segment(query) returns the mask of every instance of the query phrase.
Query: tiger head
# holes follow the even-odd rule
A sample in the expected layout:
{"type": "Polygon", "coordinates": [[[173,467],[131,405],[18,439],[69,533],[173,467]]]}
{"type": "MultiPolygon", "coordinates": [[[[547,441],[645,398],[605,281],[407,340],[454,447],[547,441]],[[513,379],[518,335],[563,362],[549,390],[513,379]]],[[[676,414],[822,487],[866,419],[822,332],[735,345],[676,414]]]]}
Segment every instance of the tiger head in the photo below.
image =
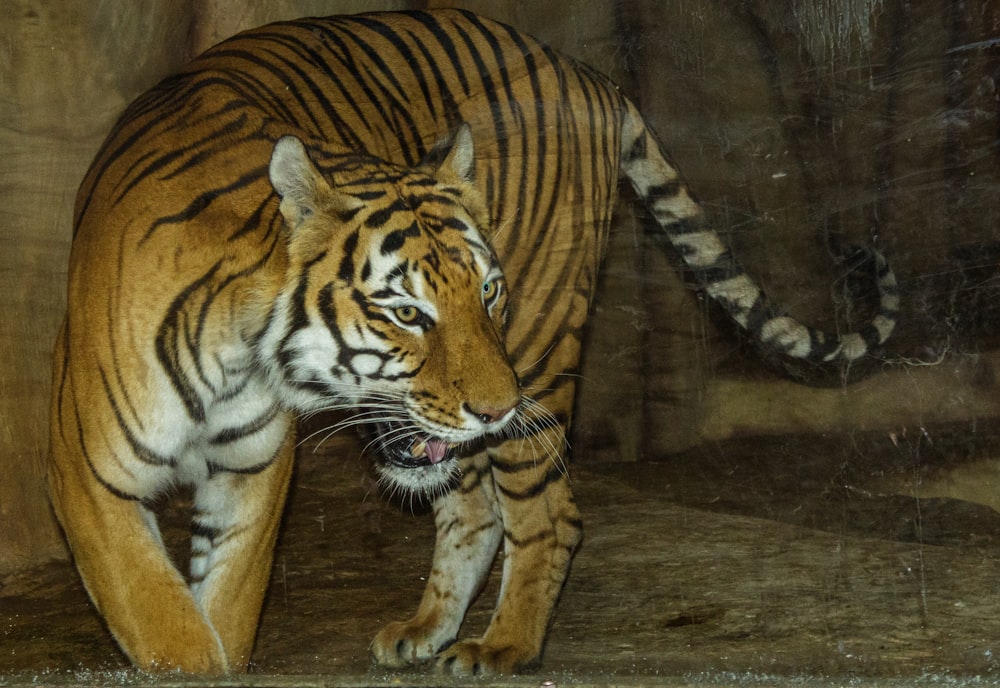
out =
{"type": "Polygon", "coordinates": [[[457,471],[454,452],[503,431],[518,412],[522,392],[506,353],[503,335],[507,312],[507,288],[497,258],[480,232],[489,225],[485,203],[473,187],[474,159],[470,129],[463,125],[435,164],[406,168],[368,157],[335,158],[320,173],[297,138],[286,136],[276,143],[268,170],[287,232],[288,267],[258,346],[258,354],[287,408],[306,413],[329,409],[351,409],[345,425],[362,424],[374,429],[380,475],[396,489],[431,494],[449,483],[457,471]]]}

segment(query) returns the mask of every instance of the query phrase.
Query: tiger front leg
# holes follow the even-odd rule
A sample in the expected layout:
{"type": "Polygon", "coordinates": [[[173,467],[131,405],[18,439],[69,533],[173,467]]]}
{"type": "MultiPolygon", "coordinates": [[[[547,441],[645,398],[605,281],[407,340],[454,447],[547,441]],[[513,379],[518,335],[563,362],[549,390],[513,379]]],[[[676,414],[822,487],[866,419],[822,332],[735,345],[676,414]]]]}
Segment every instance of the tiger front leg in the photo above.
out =
{"type": "Polygon", "coordinates": [[[432,568],[421,602],[414,617],[407,621],[390,623],[381,630],[372,642],[371,651],[376,661],[383,666],[398,668],[430,660],[454,641],[470,604],[483,585],[499,546],[502,530],[488,458],[483,453],[464,466],[461,484],[435,501],[434,510],[437,533],[432,568]]]}
{"type": "Polygon", "coordinates": [[[245,671],[252,651],[263,601],[269,581],[274,548],[294,462],[294,433],[290,431],[274,460],[260,470],[245,472],[219,472],[196,489],[192,525],[191,586],[195,596],[216,630],[225,649],[231,671],[245,671]]]}
{"type": "Polygon", "coordinates": [[[567,575],[572,556],[582,537],[582,525],[569,484],[569,480],[561,461],[518,460],[520,441],[509,441],[502,452],[495,458],[493,471],[504,528],[503,580],[497,607],[489,627],[483,637],[454,644],[439,655],[438,664],[444,671],[457,675],[510,674],[536,666],[540,660],[545,638],[554,609],[567,575]]]}

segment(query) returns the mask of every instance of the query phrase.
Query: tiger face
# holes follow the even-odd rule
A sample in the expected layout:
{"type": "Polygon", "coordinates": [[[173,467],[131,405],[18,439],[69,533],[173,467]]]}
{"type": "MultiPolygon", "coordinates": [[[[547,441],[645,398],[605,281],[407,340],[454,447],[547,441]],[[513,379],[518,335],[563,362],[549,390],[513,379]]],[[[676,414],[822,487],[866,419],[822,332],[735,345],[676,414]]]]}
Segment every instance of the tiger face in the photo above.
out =
{"type": "Polygon", "coordinates": [[[312,164],[299,140],[288,136],[276,143],[269,170],[272,185],[281,199],[280,210],[289,233],[287,277],[272,308],[259,347],[260,356],[285,406],[300,412],[350,408],[351,415],[344,425],[363,424],[374,429],[380,462],[379,473],[397,489],[431,494],[449,483],[457,470],[453,452],[502,431],[517,413],[521,390],[504,348],[503,333],[507,315],[507,289],[497,258],[479,231],[487,225],[486,207],[470,183],[473,172],[472,140],[467,127],[463,127],[439,168],[404,168],[369,158],[339,160],[326,177],[312,164]]]}

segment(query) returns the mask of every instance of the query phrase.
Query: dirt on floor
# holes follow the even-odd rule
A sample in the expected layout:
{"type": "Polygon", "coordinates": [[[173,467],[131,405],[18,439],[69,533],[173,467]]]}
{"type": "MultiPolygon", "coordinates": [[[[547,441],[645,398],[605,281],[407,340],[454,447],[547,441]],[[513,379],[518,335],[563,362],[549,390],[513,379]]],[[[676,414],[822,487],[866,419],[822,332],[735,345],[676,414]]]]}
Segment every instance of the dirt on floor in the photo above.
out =
{"type": "MultiPolygon", "coordinates": [[[[1000,560],[1000,516],[991,508],[960,500],[893,494],[892,487],[920,482],[933,452],[955,453],[893,438],[783,438],[714,444],[658,463],[577,464],[573,481],[586,525],[585,542],[576,559],[550,634],[543,667],[535,674],[476,685],[645,685],[882,682],[974,682],[1000,680],[1000,592],[996,574],[1000,560]]],[[[250,676],[236,679],[231,684],[363,686],[435,685],[443,681],[428,668],[388,673],[371,665],[367,644],[385,622],[407,617],[416,607],[430,562],[434,530],[429,516],[380,498],[354,437],[337,437],[319,448],[304,447],[277,554],[250,676]]],[[[149,679],[129,670],[89,602],[69,562],[57,562],[3,579],[0,591],[0,684],[144,683],[149,679]]],[[[498,584],[496,573],[470,614],[462,635],[479,634],[487,625],[498,584]]],[[[167,519],[167,539],[180,541],[184,523],[171,512],[167,519]]]]}

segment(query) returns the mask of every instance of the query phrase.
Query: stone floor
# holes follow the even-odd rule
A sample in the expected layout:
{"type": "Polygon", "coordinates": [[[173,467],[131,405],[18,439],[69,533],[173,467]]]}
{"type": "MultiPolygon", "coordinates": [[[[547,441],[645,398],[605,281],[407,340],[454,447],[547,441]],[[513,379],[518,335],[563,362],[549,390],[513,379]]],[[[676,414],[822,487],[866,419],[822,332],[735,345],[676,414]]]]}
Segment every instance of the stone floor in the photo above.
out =
{"type": "MultiPolygon", "coordinates": [[[[779,438],[712,445],[656,464],[578,464],[573,477],[587,531],[552,628],[543,666],[535,675],[475,683],[479,685],[723,685],[876,683],[927,684],[1000,681],[1000,515],[990,508],[960,500],[890,493],[915,479],[926,480],[934,451],[954,456],[954,451],[874,438],[854,438],[848,447],[838,438],[779,438]]],[[[314,453],[305,446],[276,559],[251,673],[226,685],[391,686],[456,685],[424,669],[389,673],[371,666],[366,646],[382,623],[407,616],[417,604],[429,562],[433,532],[428,518],[378,498],[355,439],[338,437],[314,453]]],[[[67,562],[58,562],[4,579],[0,588],[0,684],[131,684],[151,681],[126,668],[67,562]]],[[[496,589],[495,579],[477,602],[462,633],[473,634],[485,628],[496,589]]],[[[195,684],[179,678],[155,682],[162,685],[195,684]]]]}

